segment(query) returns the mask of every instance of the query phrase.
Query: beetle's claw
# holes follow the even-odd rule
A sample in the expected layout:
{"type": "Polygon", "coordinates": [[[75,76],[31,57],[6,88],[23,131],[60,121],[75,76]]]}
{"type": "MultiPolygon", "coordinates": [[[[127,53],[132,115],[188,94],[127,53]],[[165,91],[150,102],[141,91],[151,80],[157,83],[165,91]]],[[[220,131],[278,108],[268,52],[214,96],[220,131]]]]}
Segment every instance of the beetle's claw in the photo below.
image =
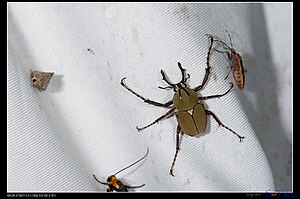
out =
{"type": "Polygon", "coordinates": [[[173,176],[174,178],[175,176],[173,175],[173,171],[171,170],[170,170],[169,174],[173,176]]]}
{"type": "Polygon", "coordinates": [[[122,85],[124,85],[124,81],[126,78],[125,76],[123,79],[122,77],[121,84],[122,85]]]}
{"type": "Polygon", "coordinates": [[[243,137],[239,136],[240,141],[241,143],[243,138],[244,139],[246,137],[242,136],[243,137]]]}
{"type": "Polygon", "coordinates": [[[161,68],[160,72],[164,77],[164,72],[161,68]]]}

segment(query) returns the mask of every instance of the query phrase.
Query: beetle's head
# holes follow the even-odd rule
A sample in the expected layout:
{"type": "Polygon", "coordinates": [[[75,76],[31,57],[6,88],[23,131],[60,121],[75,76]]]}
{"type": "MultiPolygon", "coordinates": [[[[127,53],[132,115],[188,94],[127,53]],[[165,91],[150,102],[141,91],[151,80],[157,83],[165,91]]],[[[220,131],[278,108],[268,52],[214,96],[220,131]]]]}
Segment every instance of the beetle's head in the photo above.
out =
{"type": "Polygon", "coordinates": [[[181,71],[182,77],[181,81],[179,83],[175,84],[171,83],[166,77],[166,76],[162,69],[161,72],[161,73],[163,77],[163,80],[170,86],[164,87],[160,87],[158,88],[164,89],[169,88],[173,88],[174,92],[180,91],[179,90],[187,87],[186,82],[189,77],[190,77],[189,75],[185,76],[185,69],[182,68],[181,63],[178,62],[178,65],[181,71]]]}
{"type": "Polygon", "coordinates": [[[173,91],[176,92],[177,92],[182,89],[185,90],[184,88],[185,88],[188,86],[184,83],[186,82],[179,82],[179,83],[174,85],[173,91]]]}

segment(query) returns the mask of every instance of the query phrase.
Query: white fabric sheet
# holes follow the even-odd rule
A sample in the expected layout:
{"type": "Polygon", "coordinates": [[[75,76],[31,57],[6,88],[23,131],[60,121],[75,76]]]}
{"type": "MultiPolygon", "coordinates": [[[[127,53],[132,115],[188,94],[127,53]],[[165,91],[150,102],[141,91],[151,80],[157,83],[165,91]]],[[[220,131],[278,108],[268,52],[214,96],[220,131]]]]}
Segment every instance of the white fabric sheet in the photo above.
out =
{"type": "MultiPolygon", "coordinates": [[[[216,191],[261,192],[275,190],[273,175],[264,151],[256,134],[261,133],[260,116],[256,114],[259,107],[254,79],[255,69],[260,64],[250,59],[256,56],[252,33],[256,31],[255,16],[260,11],[261,4],[226,4],[136,3],[9,3],[8,8],[8,181],[8,191],[83,192],[105,191],[106,187],[95,182],[93,174],[100,180],[105,181],[108,176],[142,157],[149,146],[149,153],[146,159],[138,165],[117,175],[128,185],[147,184],[133,191],[199,191],[212,192],[216,191]],[[160,70],[164,70],[171,81],[178,82],[181,78],[177,62],[180,62],[190,75],[188,83],[193,88],[201,83],[205,73],[208,39],[204,34],[208,33],[220,37],[224,42],[229,42],[225,29],[231,33],[233,45],[244,58],[244,65],[247,70],[245,89],[241,91],[236,87],[227,95],[219,99],[205,100],[205,107],[215,113],[223,123],[246,138],[242,142],[231,132],[219,126],[213,118],[209,117],[206,133],[195,137],[183,136],[174,171],[175,177],[168,175],[175,151],[177,121],[174,116],[164,120],[138,133],[135,126],[145,126],[169,110],[149,105],[131,94],[120,85],[120,80],[125,76],[127,85],[143,96],[163,103],[173,98],[173,90],[161,90],[156,86],[167,86],[161,77],[160,70]],[[55,73],[46,91],[41,92],[31,87],[29,77],[30,69],[55,73]],[[87,51],[89,47],[94,53],[87,51]]],[[[231,75],[224,81],[228,71],[226,57],[214,51],[211,62],[212,68],[209,80],[201,93],[204,96],[224,93],[229,87],[229,82],[233,80],[231,75]]]]}

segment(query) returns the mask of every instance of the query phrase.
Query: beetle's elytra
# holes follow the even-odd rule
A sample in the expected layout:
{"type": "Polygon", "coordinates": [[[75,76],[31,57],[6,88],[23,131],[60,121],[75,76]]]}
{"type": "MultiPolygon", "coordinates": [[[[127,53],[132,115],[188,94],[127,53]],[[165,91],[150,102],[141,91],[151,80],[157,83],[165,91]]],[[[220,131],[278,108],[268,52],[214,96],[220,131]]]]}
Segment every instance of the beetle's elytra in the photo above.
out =
{"type": "Polygon", "coordinates": [[[116,177],[117,174],[127,169],[141,161],[148,155],[149,149],[148,147],[145,155],[141,158],[135,162],[124,168],[120,170],[114,174],[109,176],[106,181],[107,182],[102,182],[97,179],[95,175],[93,175],[93,176],[97,182],[108,186],[107,191],[108,192],[128,192],[128,189],[139,188],[143,187],[146,184],[144,184],[137,186],[132,186],[126,185],[120,180],[116,177]]]}
{"type": "Polygon", "coordinates": [[[205,75],[200,85],[192,89],[186,85],[186,81],[190,76],[186,77],[185,72],[180,63],[178,61],[178,66],[181,71],[182,77],[181,81],[176,84],[171,83],[167,78],[162,69],[161,74],[164,81],[170,86],[164,87],[158,87],[164,89],[169,88],[173,88],[174,94],[173,100],[163,103],[158,102],[147,99],[137,93],[127,86],[124,82],[125,78],[121,79],[121,85],[133,94],[145,102],[155,106],[170,108],[170,110],[166,113],[151,123],[141,128],[137,127],[138,131],[145,129],[163,119],[174,114],[175,114],[178,122],[176,138],[176,150],[175,154],[170,170],[170,175],[174,176],[173,173],[173,169],[179,149],[180,149],[179,142],[179,134],[186,134],[190,136],[194,136],[205,131],[207,123],[207,116],[209,115],[213,117],[217,123],[230,131],[236,135],[240,140],[240,141],[244,138],[228,127],[221,123],[221,122],[213,112],[209,110],[206,110],[202,103],[202,100],[210,99],[215,98],[219,98],[225,95],[233,88],[233,84],[231,83],[231,87],[223,94],[219,95],[203,96],[198,96],[197,91],[200,91],[204,86],[208,79],[210,72],[211,67],[209,62],[212,49],[213,41],[213,37],[210,36],[210,44],[206,62],[207,66],[205,75]]]}
{"type": "MultiPolygon", "coordinates": [[[[230,51],[230,53],[227,51],[225,51],[226,54],[227,54],[229,62],[230,62],[230,69],[225,79],[229,76],[231,70],[233,70],[233,76],[238,87],[238,88],[242,90],[244,88],[245,80],[245,75],[242,58],[239,53],[237,53],[232,44],[231,37],[227,30],[226,31],[228,34],[230,41],[231,48],[230,46],[229,46],[224,42],[220,40],[213,40],[222,43],[225,49],[230,51]]],[[[218,52],[224,53],[225,52],[224,51],[220,51],[216,49],[214,49],[218,52]]]]}

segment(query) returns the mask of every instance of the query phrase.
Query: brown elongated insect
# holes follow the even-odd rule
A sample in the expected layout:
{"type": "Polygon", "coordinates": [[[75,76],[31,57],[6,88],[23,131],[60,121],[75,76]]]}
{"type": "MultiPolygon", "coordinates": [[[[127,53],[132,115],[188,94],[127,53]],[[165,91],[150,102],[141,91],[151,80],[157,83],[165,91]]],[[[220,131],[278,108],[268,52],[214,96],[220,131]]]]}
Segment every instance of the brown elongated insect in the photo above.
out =
{"type": "Polygon", "coordinates": [[[35,88],[37,88],[39,91],[46,90],[51,79],[54,74],[54,72],[50,72],[34,71],[30,70],[31,72],[30,77],[32,86],[35,88]]]}
{"type": "MultiPolygon", "coordinates": [[[[213,40],[216,41],[221,42],[225,47],[226,49],[230,51],[230,54],[227,50],[226,52],[230,63],[230,69],[225,79],[229,76],[231,70],[233,69],[233,76],[238,87],[238,88],[242,90],[244,88],[245,80],[245,75],[242,58],[239,53],[237,53],[235,49],[233,47],[231,37],[228,31],[226,30],[230,40],[230,43],[231,47],[229,46],[224,42],[220,40],[213,40]]],[[[224,53],[224,51],[220,51],[216,49],[214,49],[218,52],[224,53]]]]}
{"type": "Polygon", "coordinates": [[[187,134],[192,137],[205,131],[207,123],[207,116],[212,116],[217,123],[228,130],[235,134],[240,140],[240,141],[244,138],[228,127],[223,124],[212,111],[206,110],[202,102],[203,100],[215,98],[219,98],[227,94],[233,88],[233,84],[230,82],[231,86],[224,94],[207,96],[198,96],[197,91],[199,91],[203,88],[207,81],[209,76],[211,67],[209,62],[212,49],[213,41],[213,37],[209,37],[210,39],[210,44],[208,53],[207,58],[207,66],[204,78],[201,84],[192,89],[187,86],[186,81],[190,76],[185,77],[185,69],[182,68],[181,63],[178,62],[178,66],[181,72],[182,78],[180,82],[176,84],[171,83],[167,78],[162,69],[161,71],[162,79],[170,86],[164,87],[158,87],[164,89],[171,89],[175,92],[172,100],[165,103],[162,103],[150,100],[140,95],[127,86],[124,82],[125,78],[121,79],[121,85],[133,94],[147,103],[152,105],[161,107],[170,108],[170,110],[166,113],[151,123],[141,128],[137,127],[137,130],[140,131],[145,129],[158,122],[163,119],[175,114],[178,123],[177,127],[176,140],[176,149],[173,161],[170,170],[169,174],[173,176],[173,167],[174,167],[177,155],[180,149],[179,139],[179,135],[187,134]]]}
{"type": "Polygon", "coordinates": [[[106,181],[107,182],[102,182],[97,179],[95,175],[93,175],[95,179],[97,182],[108,186],[107,191],[108,192],[115,192],[113,191],[120,192],[128,192],[128,189],[136,188],[140,188],[144,186],[146,184],[144,184],[137,186],[132,186],[126,185],[120,180],[116,177],[117,174],[127,169],[141,161],[148,155],[149,149],[148,147],[145,155],[140,159],[126,167],[120,170],[114,174],[109,176],[106,181]]]}

